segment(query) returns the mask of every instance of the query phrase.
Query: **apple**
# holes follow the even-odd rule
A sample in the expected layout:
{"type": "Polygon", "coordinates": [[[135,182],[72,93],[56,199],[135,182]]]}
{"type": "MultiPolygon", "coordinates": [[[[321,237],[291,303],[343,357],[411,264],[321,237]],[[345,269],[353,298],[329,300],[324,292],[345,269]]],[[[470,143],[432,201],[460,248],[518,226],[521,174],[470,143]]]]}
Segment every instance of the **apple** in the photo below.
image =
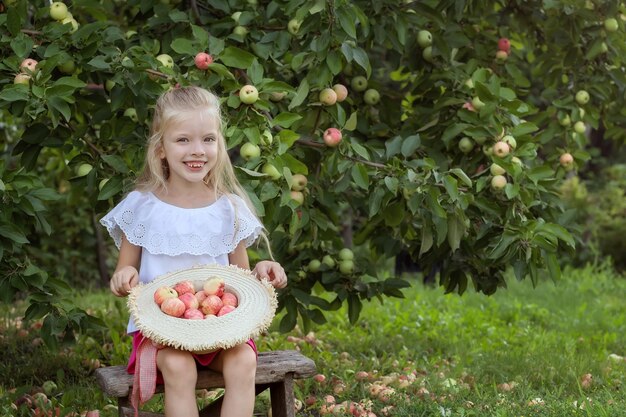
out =
{"type": "Polygon", "coordinates": [[[294,18],[289,21],[287,27],[289,33],[295,36],[299,31],[300,27],[302,23],[300,20],[294,18]]]}
{"type": "Polygon", "coordinates": [[[91,411],[87,411],[87,414],[86,412],[85,417],[100,417],[100,413],[99,410],[89,410],[91,411]]]}
{"type": "Polygon", "coordinates": [[[248,30],[245,26],[237,25],[233,30],[232,34],[243,37],[247,36],[248,30]]]}
{"type": "Polygon", "coordinates": [[[493,146],[488,144],[484,144],[482,147],[483,154],[487,156],[492,156],[493,154],[493,146]]]}
{"type": "Polygon", "coordinates": [[[517,143],[516,144],[516,140],[513,136],[509,135],[505,135],[502,139],[502,141],[508,144],[511,150],[512,150],[516,149],[517,143]]]}
{"type": "Polygon", "coordinates": [[[476,97],[473,97],[472,102],[471,102],[473,106],[476,110],[481,110],[485,105],[485,103],[481,101],[481,100],[478,96],[474,96],[476,97]]]}
{"type": "Polygon", "coordinates": [[[220,317],[229,313],[235,310],[236,308],[235,306],[229,305],[225,305],[218,311],[217,316],[220,317]]]}
{"type": "Polygon", "coordinates": [[[223,303],[220,297],[216,295],[208,295],[206,299],[201,303],[200,308],[203,314],[208,315],[217,315],[217,314],[223,306],[223,303]]]}
{"type": "Polygon", "coordinates": [[[305,189],[308,182],[308,181],[307,177],[302,174],[293,174],[292,179],[291,190],[296,191],[301,191],[305,189]]]}
{"type": "Polygon", "coordinates": [[[240,153],[241,157],[247,161],[254,159],[259,157],[261,152],[260,147],[256,145],[249,142],[243,144],[240,149],[240,153]]]}
{"type": "Polygon", "coordinates": [[[262,168],[262,172],[267,175],[274,180],[279,180],[282,176],[280,172],[278,170],[274,165],[270,163],[265,163],[262,168]]]}
{"type": "Polygon", "coordinates": [[[21,74],[17,74],[14,78],[14,84],[18,84],[29,85],[31,78],[32,77],[28,74],[20,73],[21,74]]]}
{"type": "Polygon", "coordinates": [[[205,52],[200,52],[195,56],[194,61],[196,68],[200,69],[201,70],[207,70],[212,62],[213,62],[213,57],[205,52]]]}
{"type": "Polygon", "coordinates": [[[225,292],[222,296],[221,298],[224,305],[229,305],[235,307],[239,306],[238,305],[238,300],[235,294],[225,292]]]}
{"type": "Polygon", "coordinates": [[[467,110],[469,111],[476,112],[476,110],[471,102],[468,101],[463,104],[462,108],[467,110]]]}
{"type": "Polygon", "coordinates": [[[57,389],[57,385],[54,381],[48,380],[43,383],[42,387],[43,389],[45,394],[49,396],[55,393],[57,389]]]}
{"type": "Polygon", "coordinates": [[[239,94],[241,102],[245,104],[251,104],[255,103],[258,99],[259,95],[258,91],[256,87],[252,85],[244,85],[240,90],[239,94]]]}
{"type": "Polygon", "coordinates": [[[321,266],[321,262],[317,259],[312,259],[309,263],[307,269],[310,272],[314,273],[319,272],[321,266]]]}
{"type": "Polygon", "coordinates": [[[352,89],[358,92],[362,92],[366,90],[367,88],[368,83],[367,79],[363,76],[357,76],[353,78],[352,77],[351,84],[352,89]]]}
{"type": "Polygon", "coordinates": [[[375,105],[379,103],[380,99],[380,95],[378,91],[374,89],[368,89],[364,94],[364,100],[366,104],[371,105],[375,105]]]}
{"type": "Polygon", "coordinates": [[[319,101],[323,104],[327,106],[329,106],[334,105],[337,101],[337,95],[335,91],[331,88],[324,88],[319,94],[319,101]]]}
{"type": "Polygon", "coordinates": [[[173,289],[177,292],[179,296],[186,293],[190,293],[195,294],[195,290],[194,286],[192,282],[188,280],[184,280],[177,283],[173,286],[173,289]]]}
{"type": "Polygon", "coordinates": [[[343,248],[339,251],[338,256],[340,260],[354,260],[354,254],[352,250],[348,248],[343,248]]]}
{"type": "Polygon", "coordinates": [[[63,25],[67,24],[71,24],[72,28],[70,32],[70,33],[74,33],[78,29],[79,25],[77,21],[72,17],[66,17],[65,19],[61,20],[61,22],[63,25]]]}
{"type": "Polygon", "coordinates": [[[174,289],[168,286],[162,286],[157,289],[154,293],[154,299],[157,304],[157,305],[161,306],[164,301],[169,298],[176,298],[179,296],[178,295],[174,289]]]}
{"type": "Polygon", "coordinates": [[[65,74],[73,74],[75,70],[75,64],[73,60],[71,59],[66,59],[56,67],[60,70],[59,71],[65,74]]]}
{"type": "Polygon", "coordinates": [[[508,54],[510,51],[511,46],[510,42],[508,38],[500,38],[498,42],[498,50],[506,52],[508,54]]]}
{"type": "Polygon", "coordinates": [[[93,168],[93,166],[87,163],[82,163],[84,164],[79,165],[76,170],[76,173],[78,177],[82,177],[88,175],[91,171],[93,168]]]}
{"type": "Polygon", "coordinates": [[[501,158],[502,158],[509,154],[510,150],[510,148],[508,144],[502,141],[497,141],[493,146],[493,154],[501,158]]]}
{"type": "Polygon", "coordinates": [[[207,296],[214,295],[221,297],[224,292],[225,284],[223,278],[213,277],[206,280],[203,286],[203,289],[207,296]]]}
{"type": "Polygon", "coordinates": [[[490,167],[490,173],[494,176],[500,175],[504,175],[506,170],[499,165],[495,163],[492,163],[490,167]]]}
{"type": "Polygon", "coordinates": [[[424,48],[422,52],[422,58],[428,62],[433,62],[432,53],[432,46],[427,46],[429,47],[424,48]]]}
{"type": "Polygon", "coordinates": [[[342,102],[346,99],[348,95],[348,91],[346,87],[342,84],[334,84],[332,88],[336,94],[337,98],[337,102],[342,102]]]}
{"type": "Polygon", "coordinates": [[[342,134],[340,130],[336,128],[330,128],[326,129],[323,135],[323,139],[326,145],[330,147],[334,147],[338,146],[342,139],[342,134]]]}
{"type": "Polygon", "coordinates": [[[23,73],[32,74],[36,72],[38,61],[35,60],[30,58],[27,58],[22,61],[20,65],[20,71],[23,73]]]}
{"type": "Polygon", "coordinates": [[[161,310],[166,314],[175,317],[182,317],[186,309],[184,302],[177,298],[166,298],[160,306],[161,310]]]}
{"type": "Polygon", "coordinates": [[[290,195],[291,199],[296,201],[299,205],[302,205],[304,202],[304,196],[303,192],[299,191],[290,191],[290,195]]]}
{"type": "Polygon", "coordinates": [[[585,104],[589,101],[590,97],[587,91],[583,90],[581,90],[576,93],[575,98],[576,102],[580,105],[584,105],[585,104]]]}
{"type": "Polygon", "coordinates": [[[200,304],[206,299],[207,295],[204,291],[205,290],[201,290],[197,292],[196,292],[195,296],[198,301],[199,305],[200,304]]]}
{"type": "Polygon", "coordinates": [[[329,255],[327,253],[322,259],[322,263],[330,268],[334,268],[336,264],[335,260],[329,255]]]}
{"type": "Polygon", "coordinates": [[[174,67],[174,63],[173,59],[170,55],[166,54],[161,54],[156,57],[157,61],[159,61],[161,65],[167,68],[172,68],[174,67]]]}
{"type": "Polygon", "coordinates": [[[559,120],[560,125],[566,127],[564,126],[568,126],[571,124],[571,120],[569,115],[566,115],[560,119],[559,120]]]}
{"type": "Polygon", "coordinates": [[[499,62],[503,62],[507,60],[508,58],[508,54],[506,51],[498,50],[496,53],[496,60],[499,62]]]}
{"type": "Polygon", "coordinates": [[[619,26],[618,21],[614,18],[607,18],[604,22],[604,26],[607,32],[614,32],[618,30],[619,26]]]}
{"type": "Polygon", "coordinates": [[[574,131],[580,134],[584,133],[586,131],[586,127],[585,123],[581,121],[577,121],[574,125],[574,131]]]}
{"type": "Polygon", "coordinates": [[[574,159],[572,155],[569,153],[564,153],[560,156],[559,161],[560,165],[568,170],[572,168],[574,163],[574,159]]]}
{"type": "Polygon", "coordinates": [[[138,122],[138,118],[137,113],[135,108],[129,108],[124,111],[123,115],[130,118],[134,123],[138,122]]]}
{"type": "Polygon", "coordinates": [[[505,187],[507,183],[507,179],[502,175],[494,175],[491,181],[491,187],[496,190],[500,190],[504,188],[505,187]]]}
{"type": "Polygon", "coordinates": [[[473,79],[469,78],[464,82],[464,84],[465,86],[471,89],[473,89],[475,85],[473,79]]]}
{"type": "Polygon", "coordinates": [[[198,308],[200,304],[194,293],[188,292],[178,296],[178,300],[179,298],[185,305],[186,310],[193,309],[198,309],[198,308]]]}
{"type": "Polygon", "coordinates": [[[471,139],[467,137],[463,137],[459,142],[458,146],[461,151],[462,152],[466,154],[470,152],[474,147],[474,143],[471,139]]]}
{"type": "Polygon", "coordinates": [[[197,308],[189,308],[184,312],[183,316],[185,319],[196,320],[201,320],[205,317],[203,313],[197,308]]]}
{"type": "Polygon", "coordinates": [[[421,30],[418,32],[417,39],[418,44],[421,48],[425,48],[428,47],[432,45],[432,35],[429,31],[425,30],[421,30]]]}
{"type": "Polygon", "coordinates": [[[601,45],[601,53],[605,53],[608,52],[609,49],[607,44],[605,43],[607,42],[602,42],[601,45]]]}
{"type": "Polygon", "coordinates": [[[278,102],[282,101],[286,94],[285,92],[274,92],[270,93],[270,100],[274,102],[278,102]]]}
{"type": "Polygon", "coordinates": [[[523,166],[523,163],[518,157],[514,156],[511,158],[511,162],[519,166],[523,166]]]}
{"type": "Polygon", "coordinates": [[[64,20],[67,17],[68,13],[68,9],[66,5],[62,2],[53,2],[50,4],[49,11],[50,17],[55,20],[60,21],[64,20]]]}
{"type": "Polygon", "coordinates": [[[339,271],[343,274],[351,274],[354,270],[354,262],[351,260],[341,260],[339,263],[339,271]]]}

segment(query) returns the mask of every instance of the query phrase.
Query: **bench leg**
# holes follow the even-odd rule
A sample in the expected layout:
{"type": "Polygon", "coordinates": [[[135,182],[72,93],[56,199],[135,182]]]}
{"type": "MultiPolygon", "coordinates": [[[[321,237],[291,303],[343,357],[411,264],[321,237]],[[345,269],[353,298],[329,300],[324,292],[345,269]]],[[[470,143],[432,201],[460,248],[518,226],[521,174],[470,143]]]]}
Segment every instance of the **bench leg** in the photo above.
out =
{"type": "Polygon", "coordinates": [[[270,395],[272,411],[272,417],[295,417],[295,408],[294,404],[295,400],[294,393],[293,374],[288,372],[282,382],[279,382],[270,384],[270,395]]]}

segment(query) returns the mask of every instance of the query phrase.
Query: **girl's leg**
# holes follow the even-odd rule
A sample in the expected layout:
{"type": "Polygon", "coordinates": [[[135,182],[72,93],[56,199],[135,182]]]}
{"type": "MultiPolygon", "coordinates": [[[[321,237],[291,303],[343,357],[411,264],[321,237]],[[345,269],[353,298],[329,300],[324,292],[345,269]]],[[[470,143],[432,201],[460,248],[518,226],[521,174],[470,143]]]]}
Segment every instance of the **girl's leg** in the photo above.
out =
{"type": "Polygon", "coordinates": [[[254,411],[255,395],[255,379],[257,359],[256,354],[252,348],[246,343],[245,343],[223,351],[211,363],[209,367],[222,373],[225,381],[225,392],[222,405],[221,413],[221,417],[251,417],[254,411]]]}
{"type": "Polygon", "coordinates": [[[195,359],[190,353],[170,348],[165,348],[158,351],[157,358],[157,365],[163,376],[165,396],[165,415],[168,417],[197,417],[199,413],[196,401],[196,393],[195,388],[197,380],[197,371],[195,359]]]}

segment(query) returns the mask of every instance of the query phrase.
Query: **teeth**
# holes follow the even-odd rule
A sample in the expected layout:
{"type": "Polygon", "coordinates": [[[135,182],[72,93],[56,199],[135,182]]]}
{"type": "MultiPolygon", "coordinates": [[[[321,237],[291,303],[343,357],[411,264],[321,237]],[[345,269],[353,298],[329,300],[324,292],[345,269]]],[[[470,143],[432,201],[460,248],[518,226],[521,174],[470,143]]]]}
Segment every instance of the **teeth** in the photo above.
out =
{"type": "Polygon", "coordinates": [[[203,163],[187,163],[187,165],[193,168],[201,168],[203,165],[203,163]]]}

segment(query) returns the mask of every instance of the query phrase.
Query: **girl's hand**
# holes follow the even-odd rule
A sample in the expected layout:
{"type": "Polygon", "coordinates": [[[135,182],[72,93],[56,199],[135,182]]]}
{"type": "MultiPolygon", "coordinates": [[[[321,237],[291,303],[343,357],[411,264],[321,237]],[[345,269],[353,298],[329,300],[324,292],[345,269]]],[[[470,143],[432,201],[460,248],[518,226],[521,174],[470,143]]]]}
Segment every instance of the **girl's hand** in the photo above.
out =
{"type": "Polygon", "coordinates": [[[136,268],[132,266],[125,266],[115,271],[110,281],[110,288],[113,294],[119,297],[123,297],[127,296],[131,289],[133,287],[137,285],[139,279],[138,272],[136,268]]]}
{"type": "Polygon", "coordinates": [[[260,279],[266,278],[275,288],[282,288],[286,287],[287,283],[287,277],[285,272],[283,268],[279,263],[271,261],[259,261],[255,266],[253,271],[257,276],[260,279]]]}

